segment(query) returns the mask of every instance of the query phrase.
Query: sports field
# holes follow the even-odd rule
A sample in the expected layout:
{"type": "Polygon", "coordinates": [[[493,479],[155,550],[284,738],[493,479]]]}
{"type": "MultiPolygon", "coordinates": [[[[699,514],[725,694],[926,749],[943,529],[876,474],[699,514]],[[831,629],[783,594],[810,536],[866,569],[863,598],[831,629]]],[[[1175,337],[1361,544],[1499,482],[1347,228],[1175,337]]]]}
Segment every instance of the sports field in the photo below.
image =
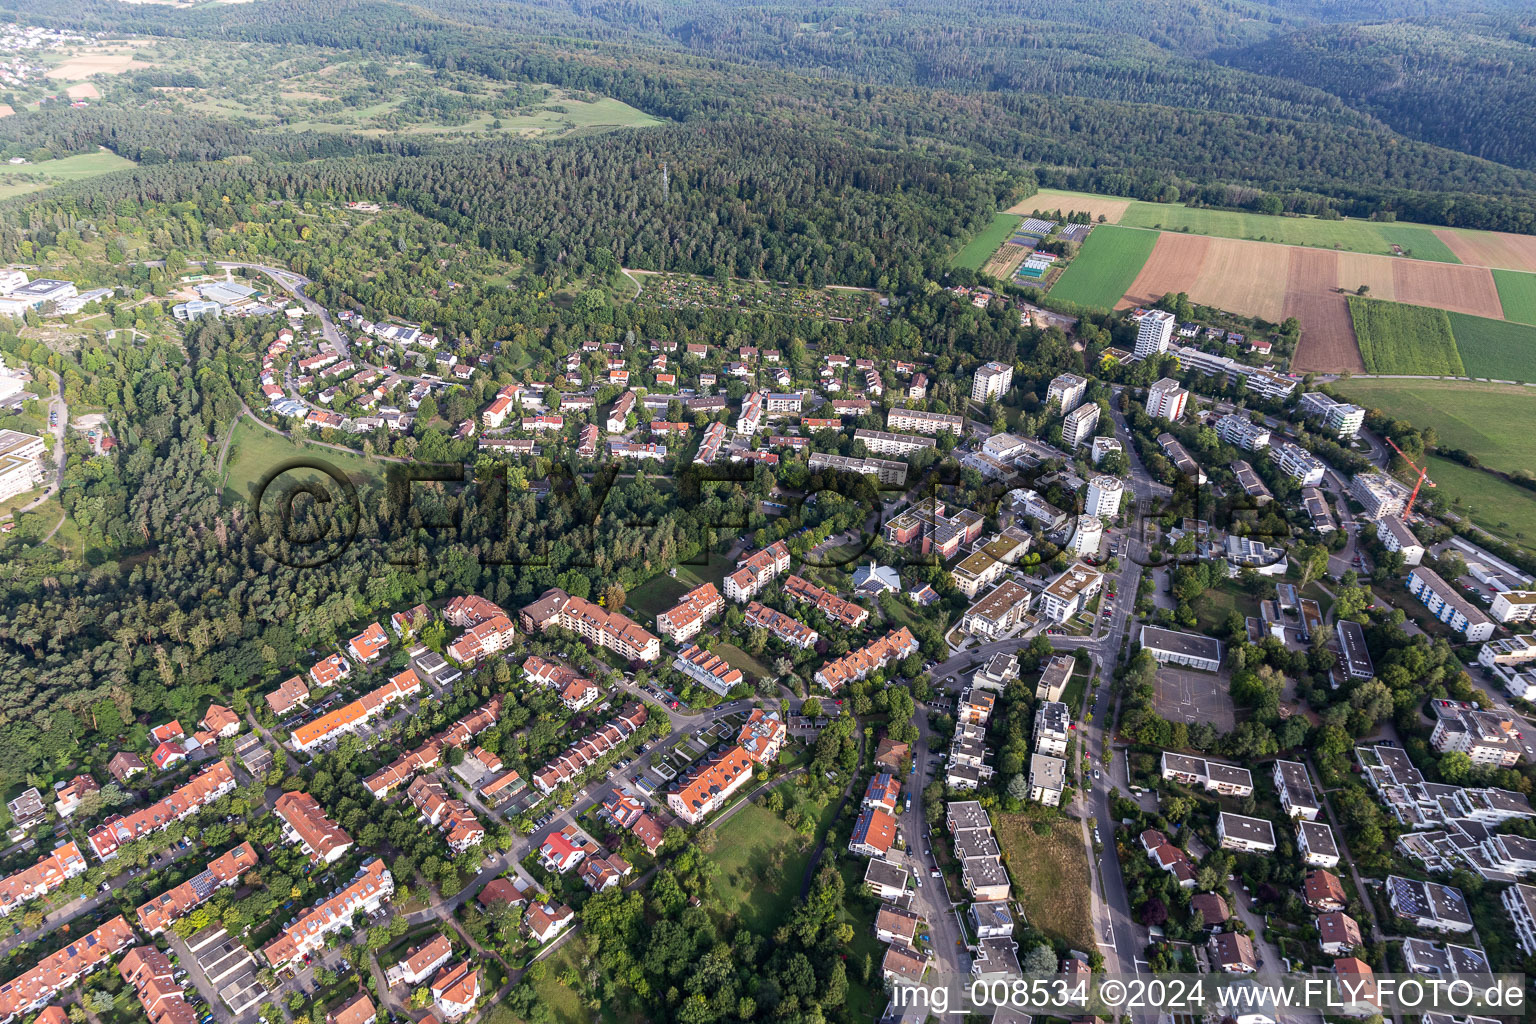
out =
{"type": "Polygon", "coordinates": [[[1536,325],[1536,274],[1496,269],[1492,272],[1505,319],[1525,324],[1536,325]]]}
{"type": "Polygon", "coordinates": [[[1528,426],[1536,417],[1536,389],[1518,386],[1459,381],[1366,379],[1354,378],[1336,384],[1340,392],[1356,403],[1408,421],[1421,428],[1433,427],[1441,447],[1462,449],[1477,456],[1486,465],[1501,472],[1536,467],[1536,433],[1528,426]]]}
{"type": "Polygon", "coordinates": [[[1386,374],[1415,374],[1464,376],[1466,372],[1451,331],[1448,314],[1441,310],[1352,296],[1348,303],[1361,356],[1367,372],[1386,374]]]}
{"type": "Polygon", "coordinates": [[[1022,222],[1023,218],[1017,215],[1006,213],[997,213],[986,228],[971,239],[953,258],[952,265],[974,270],[981,268],[1014,232],[1022,222]]]}
{"type": "Polygon", "coordinates": [[[1453,312],[1449,314],[1451,329],[1468,376],[1489,378],[1499,380],[1536,381],[1536,327],[1453,312]]]}
{"type": "Polygon", "coordinates": [[[1305,217],[1279,217],[1247,212],[1193,208],[1175,204],[1133,202],[1118,221],[1122,225],[1180,231],[1225,238],[1243,239],[1389,255],[1407,255],[1417,259],[1453,263],[1460,262],[1449,247],[1429,227],[1404,224],[1386,224],[1360,220],[1328,221],[1305,217]]]}
{"type": "Polygon", "coordinates": [[[1109,309],[1115,307],[1135,281],[1158,241],[1158,233],[1104,225],[1093,230],[1076,256],[1050,291],[1050,297],[1082,306],[1109,309]]]}

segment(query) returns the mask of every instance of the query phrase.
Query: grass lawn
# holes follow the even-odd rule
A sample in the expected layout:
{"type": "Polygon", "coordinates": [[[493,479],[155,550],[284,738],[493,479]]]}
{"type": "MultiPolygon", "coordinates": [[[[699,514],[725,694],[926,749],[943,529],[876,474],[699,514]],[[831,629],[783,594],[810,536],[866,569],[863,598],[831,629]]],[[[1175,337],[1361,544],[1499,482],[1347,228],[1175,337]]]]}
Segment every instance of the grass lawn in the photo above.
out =
{"type": "Polygon", "coordinates": [[[267,473],[283,462],[302,457],[323,460],[351,477],[355,484],[382,480],[385,463],[315,445],[294,441],[243,418],[236,427],[225,469],[223,495],[226,502],[250,498],[252,488],[267,473]]]}
{"type": "Polygon", "coordinates": [[[663,572],[651,578],[629,593],[627,602],[639,621],[650,622],[659,614],[675,606],[678,600],[688,589],[685,584],[663,572]]]}
{"type": "Polygon", "coordinates": [[[1516,486],[1490,473],[1469,468],[1442,458],[1430,458],[1429,477],[1438,486],[1428,492],[1442,508],[1468,516],[1477,525],[1509,543],[1529,548],[1536,540],[1536,493],[1516,486]],[[1453,505],[1451,500],[1460,497],[1460,506],[1453,505]]]}
{"type": "Polygon", "coordinates": [[[1498,269],[1493,269],[1493,274],[1504,315],[1507,320],[1536,325],[1536,274],[1498,269]]]}
{"type": "Polygon", "coordinates": [[[1054,816],[1047,817],[1048,831],[1044,836],[1035,833],[1032,816],[1021,813],[994,815],[999,841],[1013,880],[1013,897],[1022,904],[1027,919],[1050,938],[1063,940],[1075,949],[1090,950],[1095,948],[1095,937],[1090,917],[1089,865],[1077,822],[1054,816]]]}
{"type": "Polygon", "coordinates": [[[717,654],[735,668],[750,676],[765,678],[771,678],[775,675],[772,668],[743,650],[731,644],[720,644],[711,649],[713,653],[717,654]]]}
{"type": "Polygon", "coordinates": [[[1196,631],[1207,634],[1215,632],[1218,626],[1223,625],[1230,614],[1234,611],[1246,617],[1259,615],[1258,601],[1231,586],[1223,586],[1207,591],[1196,601],[1198,625],[1196,631]]]}
{"type": "Polygon", "coordinates": [[[971,239],[955,256],[951,261],[953,266],[975,270],[980,268],[1016,230],[1023,220],[1021,216],[998,212],[986,228],[971,239]]]}
{"type": "Polygon", "coordinates": [[[1082,306],[1109,309],[1116,305],[1134,281],[1150,255],[1158,237],[1154,232],[1101,224],[1094,229],[1060,278],[1050,290],[1050,297],[1082,306]]]}
{"type": "Polygon", "coordinates": [[[109,150],[102,149],[95,152],[32,164],[14,165],[0,163],[0,200],[44,189],[57,182],[86,179],[137,165],[133,161],[119,156],[109,150]]]}
{"type": "Polygon", "coordinates": [[[588,1024],[592,1017],[579,994],[559,979],[569,971],[578,971],[578,948],[584,941],[578,936],[569,940],[542,962],[544,973],[535,986],[539,1002],[550,1009],[553,1019],[559,1024],[588,1024]]]}
{"type": "Polygon", "coordinates": [[[1279,217],[1247,212],[1193,208],[1172,204],[1133,202],[1118,222],[1124,226],[1165,229],[1219,237],[1265,241],[1294,245],[1342,249],[1349,251],[1394,255],[1393,244],[1414,258],[1449,263],[1460,262],[1446,245],[1426,226],[1406,224],[1389,224],[1360,220],[1327,221],[1308,217],[1279,217]]]}
{"type": "Polygon", "coordinates": [[[1451,329],[1467,375],[1503,380],[1536,381],[1536,326],[1456,313],[1447,313],[1451,329]]]}
{"type": "Polygon", "coordinates": [[[1441,310],[1349,295],[1348,302],[1354,329],[1366,370],[1371,373],[1390,374],[1465,375],[1466,371],[1453,336],[1448,314],[1441,310]]]}
{"type": "Polygon", "coordinates": [[[1344,391],[1352,401],[1413,423],[1416,427],[1434,427],[1441,446],[1461,449],[1473,454],[1487,466],[1506,472],[1536,466],[1536,435],[1527,426],[1536,416],[1536,391],[1526,387],[1458,381],[1355,379],[1341,382],[1344,391]]]}
{"type": "MultiPolygon", "coordinates": [[[[793,903],[799,896],[801,882],[814,846],[813,841],[792,830],[782,819],[764,808],[749,804],[741,807],[729,820],[719,827],[713,857],[720,870],[717,884],[725,906],[736,906],[744,924],[760,934],[769,934],[786,918],[793,903]]],[[[787,797],[794,784],[786,782],[783,787],[787,797]]]]}

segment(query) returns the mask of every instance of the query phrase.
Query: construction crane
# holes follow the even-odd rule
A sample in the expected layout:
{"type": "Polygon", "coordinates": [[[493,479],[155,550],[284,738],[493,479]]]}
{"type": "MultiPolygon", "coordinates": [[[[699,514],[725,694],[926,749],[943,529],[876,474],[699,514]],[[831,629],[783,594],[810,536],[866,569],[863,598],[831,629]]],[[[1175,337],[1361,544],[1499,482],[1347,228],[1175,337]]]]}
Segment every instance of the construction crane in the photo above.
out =
{"type": "Polygon", "coordinates": [[[1386,438],[1387,442],[1408,465],[1418,473],[1418,478],[1401,516],[1402,520],[1407,521],[1412,511],[1420,489],[1426,483],[1432,488],[1438,486],[1432,481],[1427,479],[1427,468],[1421,468],[1410,459],[1390,438],[1386,438]]]}

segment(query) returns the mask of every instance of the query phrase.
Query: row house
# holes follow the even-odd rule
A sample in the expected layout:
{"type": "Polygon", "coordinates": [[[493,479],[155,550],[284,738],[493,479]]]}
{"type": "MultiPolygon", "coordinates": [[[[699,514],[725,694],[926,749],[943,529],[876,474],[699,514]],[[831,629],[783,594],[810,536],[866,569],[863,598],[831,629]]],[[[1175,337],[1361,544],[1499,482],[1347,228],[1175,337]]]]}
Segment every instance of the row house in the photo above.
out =
{"type": "Polygon", "coordinates": [[[819,639],[818,632],[791,617],[768,607],[754,600],[748,604],[744,620],[749,628],[761,628],[785,643],[806,651],[815,646],[819,639]]]}
{"type": "Polygon", "coordinates": [[[119,971],[123,979],[136,994],[151,1024],[193,1024],[198,1016],[186,999],[185,990],[176,979],[176,970],[168,955],[155,947],[146,945],[130,949],[119,965],[119,971]]]}
{"type": "Polygon", "coordinates": [[[450,849],[456,854],[482,843],[486,831],[467,804],[450,796],[446,787],[440,782],[425,775],[414,780],[407,789],[407,798],[420,814],[421,819],[443,831],[450,849]]]}
{"type": "Polygon", "coordinates": [[[697,645],[689,645],[680,652],[673,662],[673,668],[702,685],[722,696],[728,695],[734,688],[743,683],[745,677],[741,671],[733,667],[721,657],[697,645]]]}
{"type": "Polygon", "coordinates": [[[718,457],[726,436],[727,430],[726,425],[717,421],[708,425],[706,429],[694,462],[698,464],[709,464],[714,462],[718,457]]]}
{"type": "Polygon", "coordinates": [[[372,913],[389,901],[394,891],[394,879],[380,859],[374,858],[364,865],[348,885],[339,892],[316,905],[288,923],[274,940],[263,947],[262,954],[272,968],[277,969],[324,947],[326,938],[350,926],[353,917],[357,912],[372,913]]]}
{"type": "Polygon", "coordinates": [[[27,971],[0,986],[0,1024],[8,1024],[26,1014],[43,1007],[82,978],[105,964],[115,955],[128,947],[136,939],[133,930],[123,916],[117,916],[72,943],[45,957],[27,971]]]}
{"type": "Polygon", "coordinates": [[[752,778],[754,760],[741,746],[734,746],[721,753],[714,753],[693,765],[675,780],[667,796],[668,806],[676,816],[689,825],[697,824],[708,815],[721,807],[752,778]]]}
{"type": "Polygon", "coordinates": [[[350,732],[356,732],[391,705],[421,690],[421,684],[414,671],[407,669],[392,678],[389,682],[358,699],[300,726],[291,733],[290,743],[297,752],[307,752],[350,732]]]}
{"type": "Polygon", "coordinates": [[[863,627],[869,616],[868,610],[854,602],[843,599],[816,585],[796,575],[789,575],[782,586],[785,596],[792,600],[810,604],[832,621],[852,629],[863,627]]]}
{"type": "Polygon", "coordinates": [[[751,600],[772,580],[789,569],[790,557],[787,545],[782,539],[737,562],[738,569],[724,580],[726,598],[737,603],[744,603],[751,600]]]}
{"type": "Polygon", "coordinates": [[[452,958],[453,952],[451,943],[445,935],[438,933],[429,940],[408,951],[405,957],[386,970],[385,979],[388,986],[403,984],[413,989],[429,978],[452,958]]]}
{"type": "Polygon", "coordinates": [[[712,583],[702,583],[682,597],[673,607],[656,616],[656,631],[676,643],[686,643],[698,635],[707,621],[713,619],[725,609],[725,602],[712,583]]]}
{"type": "Polygon", "coordinates": [[[376,799],[383,799],[394,788],[405,783],[418,772],[433,769],[440,763],[443,750],[449,747],[465,747],[475,736],[489,728],[498,721],[503,702],[502,695],[497,695],[485,705],[460,719],[413,751],[409,752],[365,780],[365,785],[376,799]]]}
{"type": "Polygon", "coordinates": [[[105,861],[113,857],[121,846],[151,834],[187,817],[222,796],[234,791],[236,783],[229,761],[221,760],[212,764],[169,795],[154,804],[125,815],[112,815],[88,835],[88,841],[98,859],[105,861]]]}
{"type": "Polygon", "coordinates": [[[207,901],[221,888],[234,886],[245,872],[256,866],[257,856],[251,843],[245,842],[210,862],[203,871],[170,890],[138,907],[136,912],[140,927],[151,936],[159,935],[186,913],[207,901]]]}
{"type": "Polygon", "coordinates": [[[561,785],[577,777],[580,773],[617,748],[645,723],[647,715],[646,709],[638,703],[631,703],[624,708],[620,715],[586,738],[570,747],[534,776],[534,785],[545,795],[552,793],[561,785]]]}
{"type": "Polygon", "coordinates": [[[57,889],[67,880],[83,873],[87,867],[85,859],[74,842],[66,842],[31,866],[0,880],[0,917],[8,916],[12,911],[26,902],[40,898],[57,889]]]}
{"type": "Polygon", "coordinates": [[[917,652],[918,644],[908,627],[901,627],[857,650],[824,665],[815,674],[815,682],[834,692],[851,683],[862,679],[893,662],[901,660],[917,652]]]}

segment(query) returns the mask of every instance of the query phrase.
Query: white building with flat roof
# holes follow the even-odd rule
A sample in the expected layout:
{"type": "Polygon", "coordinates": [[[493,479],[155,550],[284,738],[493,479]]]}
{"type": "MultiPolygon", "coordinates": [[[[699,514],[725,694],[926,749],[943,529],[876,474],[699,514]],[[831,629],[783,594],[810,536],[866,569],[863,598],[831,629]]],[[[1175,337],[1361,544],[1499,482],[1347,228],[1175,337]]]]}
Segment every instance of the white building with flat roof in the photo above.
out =
{"type": "Polygon", "coordinates": [[[44,460],[46,445],[42,437],[7,429],[0,429],[0,501],[24,493],[43,484],[45,479],[44,460]]]}
{"type": "Polygon", "coordinates": [[[1339,401],[1321,392],[1305,392],[1300,401],[1300,409],[1306,415],[1317,417],[1321,420],[1324,428],[1342,438],[1356,437],[1363,424],[1365,410],[1358,406],[1339,401]]]}
{"type": "Polygon", "coordinates": [[[1222,646],[1219,641],[1202,635],[1182,632],[1144,625],[1140,629],[1139,642],[1160,664],[1176,664],[1213,672],[1219,668],[1222,656],[1222,646]]]}
{"type": "Polygon", "coordinates": [[[1215,426],[1218,437],[1226,443],[1233,444],[1250,451],[1258,451],[1268,447],[1270,442],[1270,430],[1252,422],[1248,417],[1234,414],[1227,414],[1218,419],[1215,426]]]}
{"type": "Polygon", "coordinates": [[[1012,383],[1013,369],[1011,365],[993,361],[985,364],[977,369],[973,378],[971,397],[973,401],[985,403],[994,397],[1000,397],[1008,390],[1012,383]]]}
{"type": "Polygon", "coordinates": [[[1281,440],[1272,443],[1269,449],[1271,458],[1278,469],[1295,479],[1304,487],[1316,486],[1322,481],[1326,471],[1326,465],[1314,455],[1292,442],[1281,440]]]}
{"type": "Polygon", "coordinates": [[[1149,388],[1146,401],[1146,410],[1149,417],[1178,421],[1186,410],[1189,394],[1177,381],[1171,378],[1162,378],[1149,388]]]}
{"type": "Polygon", "coordinates": [[[1041,616],[1055,623],[1063,623],[1080,613],[1103,586],[1103,575],[1080,561],[1065,570],[1047,585],[1041,595],[1041,616]]]}
{"type": "Polygon", "coordinates": [[[1167,353],[1177,320],[1172,313],[1162,310],[1152,309],[1139,312],[1139,324],[1134,354],[1140,358],[1167,353]]]}
{"type": "Polygon", "coordinates": [[[1076,557],[1096,557],[1102,544],[1104,529],[1103,523],[1099,518],[1089,515],[1076,516],[1074,532],[1069,543],[1069,549],[1076,557]]]}
{"type": "Polygon", "coordinates": [[[1087,403],[1076,408],[1064,418],[1062,428],[1063,443],[1069,448],[1075,449],[1090,439],[1098,426],[1101,410],[1097,403],[1087,403]]]}
{"type": "Polygon", "coordinates": [[[1087,380],[1080,375],[1065,373],[1051,379],[1045,402],[1057,401],[1062,415],[1068,414],[1080,404],[1086,392],[1087,380]]]}
{"type": "Polygon", "coordinates": [[[1110,476],[1099,476],[1091,478],[1086,488],[1085,514],[1102,518],[1111,518],[1118,515],[1125,492],[1125,487],[1121,480],[1110,476]]]}
{"type": "Polygon", "coordinates": [[[1520,623],[1529,622],[1536,618],[1536,590],[1508,590],[1495,595],[1490,610],[1491,616],[1497,621],[1503,623],[1520,623]]]}

